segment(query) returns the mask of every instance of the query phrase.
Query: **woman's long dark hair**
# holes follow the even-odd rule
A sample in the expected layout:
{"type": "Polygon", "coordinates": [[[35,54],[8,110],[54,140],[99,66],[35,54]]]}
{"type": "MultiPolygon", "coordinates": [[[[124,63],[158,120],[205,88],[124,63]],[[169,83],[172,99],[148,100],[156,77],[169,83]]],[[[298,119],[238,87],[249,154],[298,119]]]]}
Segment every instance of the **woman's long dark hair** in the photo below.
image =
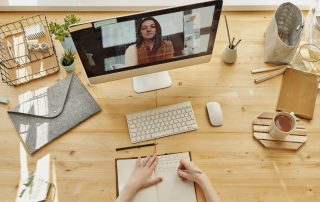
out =
{"type": "Polygon", "coordinates": [[[152,51],[152,52],[156,52],[160,47],[162,42],[162,32],[161,27],[158,21],[152,17],[146,17],[140,22],[137,31],[137,38],[136,45],[138,49],[142,44],[144,40],[141,34],[141,30],[140,32],[143,22],[144,22],[148,20],[152,20],[155,24],[156,31],[155,35],[153,39],[154,41],[154,45],[152,51]]]}

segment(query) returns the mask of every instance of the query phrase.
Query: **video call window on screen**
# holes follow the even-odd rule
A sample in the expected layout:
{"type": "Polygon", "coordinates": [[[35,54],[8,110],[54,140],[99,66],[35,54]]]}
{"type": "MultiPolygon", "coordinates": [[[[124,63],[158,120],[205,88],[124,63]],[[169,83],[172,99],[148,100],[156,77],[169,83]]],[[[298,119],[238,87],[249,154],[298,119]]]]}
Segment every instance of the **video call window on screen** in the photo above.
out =
{"type": "Polygon", "coordinates": [[[113,48],[116,55],[104,58],[104,66],[106,71],[143,64],[147,64],[165,60],[204,52],[207,52],[208,48],[208,43],[210,36],[210,29],[214,12],[214,6],[207,7],[172,13],[155,16],[146,17],[139,19],[105,25],[101,26],[102,44],[103,48],[113,48]]]}
{"type": "Polygon", "coordinates": [[[80,29],[71,33],[74,42],[88,77],[93,77],[147,66],[160,64],[194,57],[211,54],[217,26],[216,24],[218,19],[213,19],[216,14],[214,2],[210,2],[206,5],[201,4],[194,6],[168,9],[164,11],[154,11],[147,13],[125,16],[111,19],[99,20],[91,23],[88,27],[82,28],[81,25],[77,25],[80,29]]]}

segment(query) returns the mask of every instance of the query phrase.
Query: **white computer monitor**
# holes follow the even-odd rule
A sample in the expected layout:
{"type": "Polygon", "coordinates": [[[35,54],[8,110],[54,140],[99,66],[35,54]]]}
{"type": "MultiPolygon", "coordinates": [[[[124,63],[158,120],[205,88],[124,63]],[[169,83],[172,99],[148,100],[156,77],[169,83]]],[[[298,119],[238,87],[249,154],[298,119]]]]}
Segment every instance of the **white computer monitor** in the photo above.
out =
{"type": "Polygon", "coordinates": [[[211,58],[222,6],[222,1],[208,1],[199,3],[169,8],[105,19],[71,25],[69,29],[85,71],[90,83],[94,84],[126,78],[133,77],[134,90],[137,92],[143,92],[167,87],[171,86],[171,80],[167,70],[208,62],[211,58]]]}

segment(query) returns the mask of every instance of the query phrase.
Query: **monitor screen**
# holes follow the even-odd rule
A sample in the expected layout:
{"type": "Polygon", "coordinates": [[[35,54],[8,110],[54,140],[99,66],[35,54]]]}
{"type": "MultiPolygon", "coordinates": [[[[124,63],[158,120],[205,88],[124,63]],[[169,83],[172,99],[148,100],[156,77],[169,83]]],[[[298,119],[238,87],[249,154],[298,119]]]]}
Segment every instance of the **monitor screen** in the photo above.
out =
{"type": "Polygon", "coordinates": [[[92,77],[104,75],[165,63],[206,55],[211,55],[219,20],[222,3],[221,1],[210,1],[201,3],[141,13],[109,19],[106,19],[70,26],[71,34],[79,55],[88,77],[92,77]]]}

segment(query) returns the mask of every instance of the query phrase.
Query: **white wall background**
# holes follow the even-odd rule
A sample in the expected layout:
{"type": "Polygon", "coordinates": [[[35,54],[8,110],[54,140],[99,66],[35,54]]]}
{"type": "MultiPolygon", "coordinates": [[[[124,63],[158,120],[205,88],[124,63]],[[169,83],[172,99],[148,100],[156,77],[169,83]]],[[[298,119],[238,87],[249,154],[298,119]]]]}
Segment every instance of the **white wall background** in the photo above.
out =
{"type": "MultiPolygon", "coordinates": [[[[91,1],[85,0],[0,0],[0,11],[143,11],[147,10],[188,4],[200,2],[205,1],[203,0],[132,0],[89,0],[91,1]]],[[[289,1],[289,0],[224,0],[224,5],[223,10],[227,11],[230,10],[273,10],[281,4],[281,3],[289,1]]],[[[316,0],[290,0],[290,1],[298,6],[302,9],[306,10],[310,8],[310,5],[316,0]]]]}

